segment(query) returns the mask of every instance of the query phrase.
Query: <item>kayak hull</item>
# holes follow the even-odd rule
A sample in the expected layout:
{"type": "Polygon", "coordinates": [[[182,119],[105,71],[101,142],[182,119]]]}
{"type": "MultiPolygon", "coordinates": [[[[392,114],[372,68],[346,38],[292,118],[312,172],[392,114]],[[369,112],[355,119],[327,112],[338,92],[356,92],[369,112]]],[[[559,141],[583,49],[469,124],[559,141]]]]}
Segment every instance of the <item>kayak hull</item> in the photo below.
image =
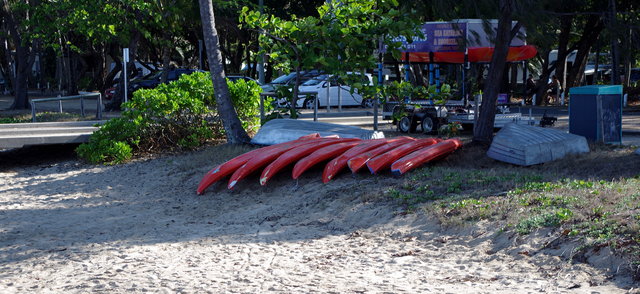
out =
{"type": "Polygon", "coordinates": [[[323,183],[327,183],[339,173],[343,169],[347,166],[348,160],[363,153],[389,143],[400,139],[375,139],[365,141],[358,145],[350,149],[341,155],[337,157],[332,160],[326,165],[322,175],[322,179],[323,183]]]}
{"type": "Polygon", "coordinates": [[[401,175],[411,170],[424,164],[447,156],[462,146],[462,142],[458,139],[449,139],[439,143],[419,149],[395,161],[391,166],[391,170],[394,175],[401,175]]]}
{"type": "Polygon", "coordinates": [[[311,154],[321,148],[331,145],[346,142],[357,141],[360,139],[352,138],[346,138],[342,139],[327,139],[326,141],[313,144],[295,147],[282,154],[265,168],[262,172],[259,181],[262,186],[266,185],[269,180],[284,168],[311,154]]]}
{"type": "Polygon", "coordinates": [[[292,178],[295,179],[299,178],[300,175],[315,165],[319,163],[327,160],[335,156],[337,156],[345,152],[360,143],[359,141],[348,142],[340,143],[324,147],[317,150],[305,157],[298,161],[294,166],[292,174],[292,178]]]}
{"type": "Polygon", "coordinates": [[[200,195],[210,186],[216,182],[230,175],[259,153],[289,145],[300,141],[315,140],[320,136],[316,133],[304,136],[303,136],[296,140],[292,141],[264,147],[247,152],[221,164],[211,170],[204,175],[199,184],[196,192],[200,195]]]}
{"type": "Polygon", "coordinates": [[[228,189],[232,189],[238,182],[254,172],[268,164],[278,157],[282,154],[292,149],[300,146],[304,146],[312,144],[318,144],[325,139],[317,139],[315,140],[299,140],[297,142],[257,153],[255,156],[250,159],[233,173],[230,178],[228,184],[228,189]]]}
{"type": "Polygon", "coordinates": [[[439,139],[427,138],[425,139],[420,139],[403,145],[379,155],[369,160],[366,164],[371,173],[374,174],[385,169],[390,167],[393,162],[417,149],[436,144],[442,140],[439,139]]]}
{"type": "Polygon", "coordinates": [[[415,139],[408,137],[401,137],[396,141],[390,142],[386,144],[351,158],[347,161],[347,165],[350,170],[354,173],[358,172],[370,159],[380,154],[384,153],[388,151],[415,140],[415,139]]]}

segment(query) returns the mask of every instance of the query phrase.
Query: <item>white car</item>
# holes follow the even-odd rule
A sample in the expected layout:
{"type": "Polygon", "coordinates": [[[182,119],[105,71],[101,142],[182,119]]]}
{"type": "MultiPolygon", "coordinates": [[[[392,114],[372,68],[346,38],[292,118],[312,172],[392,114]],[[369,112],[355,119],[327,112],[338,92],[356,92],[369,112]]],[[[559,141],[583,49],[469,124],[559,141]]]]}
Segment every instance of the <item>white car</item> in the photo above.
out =
{"type": "MultiPolygon", "coordinates": [[[[320,75],[303,83],[299,88],[299,92],[313,92],[317,93],[318,103],[318,107],[326,107],[328,103],[332,107],[337,107],[339,104],[339,97],[342,106],[359,106],[368,107],[372,100],[366,99],[363,103],[363,99],[356,88],[351,94],[351,87],[342,82],[339,87],[337,81],[340,80],[334,77],[336,76],[320,75]],[[329,101],[327,101],[327,88],[329,88],[329,101]]],[[[314,107],[314,101],[313,97],[303,96],[296,101],[296,107],[302,108],[313,109],[314,107]]],[[[363,77],[363,82],[372,85],[372,78],[370,74],[366,74],[363,77]]],[[[354,73],[346,73],[350,75],[354,73]]]]}

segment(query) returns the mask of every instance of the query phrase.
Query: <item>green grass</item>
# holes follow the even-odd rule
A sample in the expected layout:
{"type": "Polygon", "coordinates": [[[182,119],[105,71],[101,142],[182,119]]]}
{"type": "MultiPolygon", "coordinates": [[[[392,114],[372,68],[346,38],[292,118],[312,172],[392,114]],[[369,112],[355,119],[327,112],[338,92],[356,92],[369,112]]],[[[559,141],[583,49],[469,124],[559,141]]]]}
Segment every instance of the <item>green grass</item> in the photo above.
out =
{"type": "Polygon", "coordinates": [[[640,264],[640,156],[633,154],[634,148],[599,145],[591,146],[594,151],[587,155],[570,157],[558,161],[531,167],[517,167],[488,159],[480,149],[462,150],[447,159],[436,164],[416,170],[406,175],[399,184],[389,189],[387,195],[408,212],[422,210],[428,215],[436,218],[445,226],[467,226],[482,220],[492,222],[493,227],[524,236],[543,228],[550,228],[559,232],[567,238],[580,243],[584,249],[606,246],[630,259],[630,264],[640,264]]]}
{"type": "MultiPolygon", "coordinates": [[[[49,122],[72,121],[77,121],[85,119],[78,114],[71,113],[49,112],[41,112],[36,114],[36,122],[49,122]]],[[[24,114],[20,115],[15,115],[4,117],[0,117],[0,124],[19,123],[28,123],[32,122],[32,118],[31,114],[24,114]]],[[[85,118],[92,118],[90,115],[85,118]]]]}

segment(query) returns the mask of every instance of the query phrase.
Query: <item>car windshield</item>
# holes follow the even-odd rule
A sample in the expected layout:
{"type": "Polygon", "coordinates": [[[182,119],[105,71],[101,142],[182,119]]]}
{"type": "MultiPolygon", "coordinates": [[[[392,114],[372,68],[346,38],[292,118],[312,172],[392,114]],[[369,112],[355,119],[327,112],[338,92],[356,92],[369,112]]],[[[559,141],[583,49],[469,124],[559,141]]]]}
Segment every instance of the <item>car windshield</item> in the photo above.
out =
{"type": "Polygon", "coordinates": [[[317,77],[316,77],[307,81],[302,84],[302,86],[314,86],[326,81],[327,77],[326,75],[322,75],[317,77]]]}
{"type": "Polygon", "coordinates": [[[293,73],[289,73],[291,74],[281,76],[277,78],[270,83],[274,84],[283,84],[287,83],[290,80],[295,77],[296,73],[295,72],[293,73]]]}
{"type": "Polygon", "coordinates": [[[159,79],[163,73],[163,71],[159,71],[154,73],[153,73],[149,75],[146,77],[145,78],[145,79],[150,80],[152,80],[159,79]]]}

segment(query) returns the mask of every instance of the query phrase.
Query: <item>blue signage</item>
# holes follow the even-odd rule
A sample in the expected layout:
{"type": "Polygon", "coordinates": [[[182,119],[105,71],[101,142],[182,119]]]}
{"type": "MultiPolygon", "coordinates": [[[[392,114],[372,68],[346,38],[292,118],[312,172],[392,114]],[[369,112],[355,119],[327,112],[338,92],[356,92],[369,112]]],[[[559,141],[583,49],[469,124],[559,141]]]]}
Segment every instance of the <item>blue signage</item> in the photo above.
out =
{"type": "Polygon", "coordinates": [[[423,34],[423,38],[414,38],[410,44],[405,37],[399,37],[393,40],[395,41],[404,43],[400,50],[403,52],[459,52],[464,50],[464,44],[466,37],[466,23],[451,23],[444,22],[440,23],[426,23],[422,26],[421,31],[423,34]]]}

